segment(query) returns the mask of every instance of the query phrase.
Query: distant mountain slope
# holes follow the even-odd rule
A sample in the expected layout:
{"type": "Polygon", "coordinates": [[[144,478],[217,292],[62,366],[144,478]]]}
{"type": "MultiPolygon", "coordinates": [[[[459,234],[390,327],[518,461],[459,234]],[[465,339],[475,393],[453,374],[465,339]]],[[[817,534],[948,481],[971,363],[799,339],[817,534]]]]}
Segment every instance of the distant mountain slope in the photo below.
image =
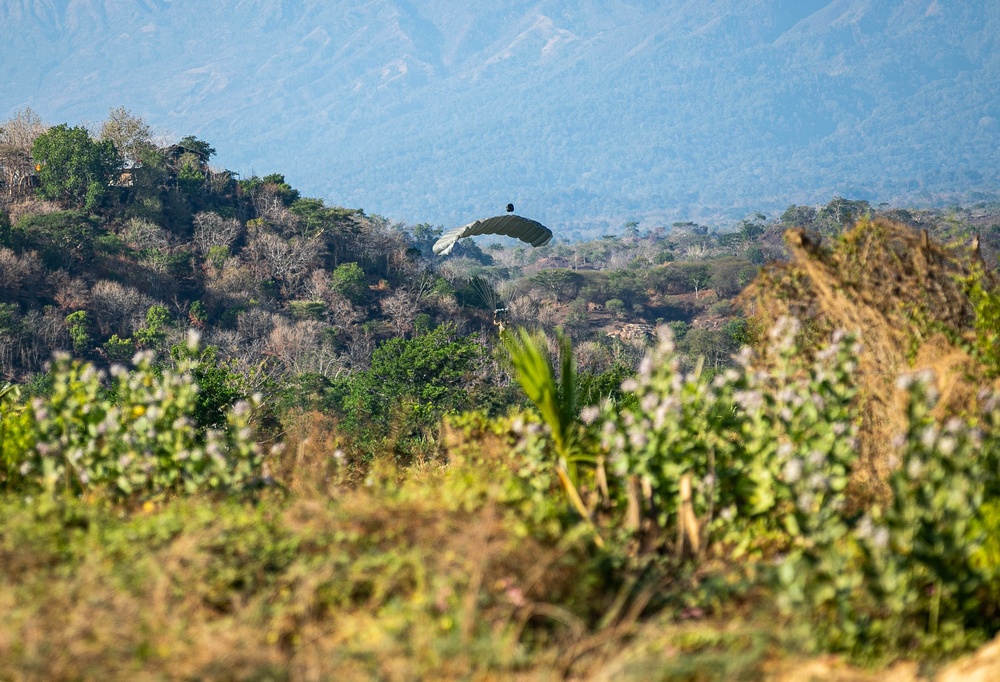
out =
{"type": "Polygon", "coordinates": [[[791,203],[824,202],[836,193],[878,201],[928,202],[1000,191],[1000,5],[982,0],[694,0],[582,2],[547,0],[528,2],[249,0],[185,3],[166,0],[10,0],[0,5],[0,116],[29,105],[50,122],[101,121],[110,106],[123,105],[177,136],[195,133],[218,148],[220,162],[243,173],[281,171],[303,192],[408,221],[455,225],[514,201],[523,212],[554,224],[577,225],[738,214],[752,208],[780,209],[791,203]]]}

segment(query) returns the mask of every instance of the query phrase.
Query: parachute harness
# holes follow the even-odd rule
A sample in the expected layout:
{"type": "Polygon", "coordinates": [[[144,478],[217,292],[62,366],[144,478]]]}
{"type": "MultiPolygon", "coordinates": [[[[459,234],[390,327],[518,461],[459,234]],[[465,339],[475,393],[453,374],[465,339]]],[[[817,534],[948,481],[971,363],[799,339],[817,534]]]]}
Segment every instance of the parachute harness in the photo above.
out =
{"type": "Polygon", "coordinates": [[[498,327],[500,335],[504,332],[508,322],[508,311],[506,307],[495,309],[493,315],[493,324],[498,327]]]}

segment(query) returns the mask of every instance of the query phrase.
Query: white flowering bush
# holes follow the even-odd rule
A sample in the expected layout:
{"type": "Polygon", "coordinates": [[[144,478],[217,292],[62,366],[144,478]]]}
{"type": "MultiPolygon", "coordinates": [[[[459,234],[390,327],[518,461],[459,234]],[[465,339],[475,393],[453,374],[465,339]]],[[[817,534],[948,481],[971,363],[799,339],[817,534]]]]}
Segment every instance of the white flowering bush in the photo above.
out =
{"type": "Polygon", "coordinates": [[[982,414],[938,419],[931,413],[938,398],[930,372],[900,378],[899,387],[909,392],[907,430],[896,443],[900,457],[890,481],[893,497],[891,504],[866,511],[854,528],[854,535],[864,554],[867,578],[863,598],[855,601],[849,620],[867,625],[869,630],[844,643],[880,651],[898,649],[955,650],[982,643],[1000,628],[1000,616],[995,598],[1000,565],[982,561],[984,544],[989,540],[989,526],[982,517],[986,504],[1000,493],[1000,396],[982,393],[982,414]]]}
{"type": "Polygon", "coordinates": [[[638,476],[652,493],[647,508],[662,529],[676,525],[681,477],[687,475],[693,480],[693,507],[705,530],[724,530],[738,519],[760,518],[796,537],[811,535],[837,516],[844,503],[844,491],[857,450],[856,421],[851,411],[856,347],[851,339],[839,334],[811,360],[805,362],[795,346],[796,322],[786,319],[771,334],[771,356],[775,359],[767,369],[756,368],[749,348],[739,355],[739,366],[709,380],[698,371],[682,373],[669,328],[660,327],[658,344],[642,362],[637,376],[622,387],[636,395],[635,407],[605,406],[601,418],[602,446],[617,477],[638,476]]]}
{"type": "Polygon", "coordinates": [[[227,414],[225,429],[198,429],[194,417],[199,387],[191,376],[192,363],[182,360],[175,370],[155,368],[151,352],[141,352],[135,355],[133,370],[112,366],[109,379],[103,371],[63,354],[55,357],[52,368],[53,386],[50,396],[33,400],[29,406],[13,399],[5,408],[0,433],[8,488],[71,492],[101,491],[119,499],[165,491],[193,492],[210,489],[239,489],[260,476],[261,458],[249,424],[253,405],[240,401],[227,414]]]}
{"type": "Polygon", "coordinates": [[[897,454],[889,481],[892,501],[857,512],[842,511],[813,528],[805,538],[808,549],[790,555],[781,565],[780,595],[786,607],[809,615],[810,638],[819,648],[849,652],[858,659],[881,661],[899,651],[921,651],[924,655],[956,652],[982,643],[1000,631],[1000,556],[994,547],[1000,530],[1000,518],[995,513],[1000,495],[1000,396],[982,393],[980,413],[937,417],[933,411],[938,397],[929,371],[900,379],[899,388],[908,392],[907,427],[894,444],[897,454]]]}
{"type": "MultiPolygon", "coordinates": [[[[699,370],[683,372],[668,328],[659,329],[657,344],[622,388],[631,399],[581,409],[578,416],[564,415],[559,427],[574,434],[580,490],[603,491],[607,504],[584,509],[614,554],[618,539],[639,531],[643,541],[617,556],[636,557],[640,574],[656,557],[678,586],[676,594],[658,596],[688,606],[717,602],[719,585],[736,583],[708,579],[709,568],[753,561],[755,579],[741,584],[748,588],[769,586],[778,605],[803,628],[805,640],[818,649],[849,652],[854,658],[877,662],[904,650],[938,654],[973,647],[1000,632],[1000,427],[1000,396],[984,391],[979,397],[980,411],[938,416],[931,374],[902,377],[898,387],[909,395],[906,428],[894,445],[889,503],[861,505],[847,496],[848,481],[859,454],[856,373],[861,348],[851,336],[836,331],[826,344],[804,351],[797,321],[785,318],[770,331],[759,356],[744,348],[735,367],[710,379],[699,370]],[[695,584],[682,581],[689,569],[676,563],[679,558],[702,577],[695,584]],[[687,480],[691,483],[690,507],[682,501],[687,480]],[[692,524],[700,536],[687,542],[692,524]]],[[[549,474],[560,465],[549,419],[544,429],[521,435],[520,456],[549,474]]]]}

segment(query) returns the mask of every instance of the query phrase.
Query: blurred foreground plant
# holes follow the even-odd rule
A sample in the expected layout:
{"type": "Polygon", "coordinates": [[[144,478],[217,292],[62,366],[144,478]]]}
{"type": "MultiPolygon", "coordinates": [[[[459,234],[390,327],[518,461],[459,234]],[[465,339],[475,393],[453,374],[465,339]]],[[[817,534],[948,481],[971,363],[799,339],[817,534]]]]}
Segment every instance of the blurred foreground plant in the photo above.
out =
{"type": "Polygon", "coordinates": [[[932,412],[939,398],[930,371],[900,378],[899,386],[909,392],[907,431],[898,438],[899,461],[889,481],[894,495],[890,504],[873,507],[858,520],[853,535],[862,553],[866,578],[863,598],[854,599],[845,630],[854,636],[843,643],[876,655],[889,651],[916,648],[928,652],[949,652],[980,644],[1000,629],[1000,604],[996,601],[1000,564],[984,551],[997,523],[989,511],[1000,495],[1000,397],[983,390],[981,415],[939,418],[932,412]]]}
{"type": "MultiPolygon", "coordinates": [[[[250,428],[251,403],[239,401],[226,415],[223,429],[199,429],[195,420],[199,387],[192,375],[193,360],[180,360],[175,370],[154,368],[152,352],[136,354],[132,372],[117,364],[111,368],[110,391],[106,389],[104,372],[61,353],[55,357],[51,371],[53,382],[51,394],[25,405],[13,391],[1,397],[0,434],[4,478],[0,482],[7,490],[81,493],[95,490],[119,500],[140,494],[242,488],[260,476],[261,458],[250,428]]],[[[193,354],[198,341],[190,339],[193,354]]]]}
{"type": "MultiPolygon", "coordinates": [[[[581,464],[598,465],[597,457],[585,447],[586,433],[578,417],[577,392],[577,377],[571,343],[568,337],[560,336],[558,340],[560,369],[558,379],[549,357],[545,337],[520,329],[512,334],[505,335],[505,340],[518,381],[528,398],[536,407],[549,431],[557,460],[554,467],[567,498],[579,514],[589,523],[592,517],[579,493],[581,464]]],[[[602,542],[600,535],[595,535],[599,546],[602,542]]]]}

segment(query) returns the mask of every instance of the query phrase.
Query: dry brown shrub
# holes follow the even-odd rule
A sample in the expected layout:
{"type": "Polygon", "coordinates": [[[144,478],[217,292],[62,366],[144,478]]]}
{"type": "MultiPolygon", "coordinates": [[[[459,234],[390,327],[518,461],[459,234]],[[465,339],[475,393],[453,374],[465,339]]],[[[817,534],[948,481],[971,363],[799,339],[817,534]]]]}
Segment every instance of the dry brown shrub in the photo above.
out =
{"type": "Polygon", "coordinates": [[[193,240],[200,253],[207,254],[212,247],[230,247],[235,241],[241,237],[245,229],[236,218],[226,218],[214,212],[200,212],[195,215],[193,220],[195,228],[193,240]]]}
{"type": "Polygon", "coordinates": [[[81,278],[72,278],[67,272],[59,270],[50,277],[50,281],[55,289],[54,298],[60,309],[70,311],[85,309],[90,305],[91,300],[89,288],[86,281],[81,278]]]}
{"type": "Polygon", "coordinates": [[[36,291],[44,269],[43,264],[35,252],[30,252],[19,255],[7,248],[0,248],[0,300],[15,300],[30,291],[36,291]]]}
{"type": "Polygon", "coordinates": [[[332,496],[336,488],[357,479],[364,468],[359,462],[351,461],[345,453],[342,439],[337,433],[335,419],[318,411],[288,415],[286,427],[281,446],[272,454],[268,464],[275,478],[291,492],[307,498],[322,494],[332,496]]]}
{"type": "MultiPolygon", "coordinates": [[[[430,465],[415,477],[384,460],[373,467],[362,484],[347,483],[330,490],[313,488],[315,478],[325,476],[334,441],[332,422],[319,415],[304,415],[289,437],[316,440],[285,452],[296,476],[288,485],[299,491],[282,504],[266,499],[266,512],[248,517],[231,505],[190,507],[191,502],[166,502],[163,530],[170,534],[135,550],[117,541],[105,548],[100,532],[89,533],[87,554],[71,571],[60,568],[61,554],[55,547],[21,548],[0,560],[0,679],[549,679],[556,653],[588,638],[585,616],[574,615],[566,605],[569,594],[587,595],[580,578],[586,543],[565,538],[557,544],[524,534],[509,510],[495,500],[504,487],[497,482],[478,485],[480,468],[463,469],[455,479],[451,466],[430,465]],[[257,547],[280,554],[294,547],[287,564],[254,564],[257,547]],[[551,651],[526,660],[520,642],[551,651]],[[247,522],[276,530],[262,532],[258,546],[247,522]],[[245,573],[233,561],[243,555],[256,567],[245,573]],[[179,516],[167,507],[180,505],[179,516]]],[[[500,439],[483,456],[501,465],[507,447],[500,439]]],[[[149,515],[137,543],[159,522],[157,510],[134,512],[149,515]]]]}
{"type": "Polygon", "coordinates": [[[900,374],[933,370],[941,398],[937,411],[952,414],[973,410],[983,372],[976,361],[951,339],[959,339],[971,328],[976,316],[960,279],[968,276],[979,254],[962,245],[943,245],[906,226],[881,219],[860,222],[829,249],[798,228],[785,233],[790,261],[770,266],[743,294],[742,304],[759,329],[769,329],[779,317],[791,315],[803,322],[802,342],[807,353],[816,348],[837,328],[856,333],[862,345],[858,373],[861,422],[860,459],[853,476],[856,499],[884,498],[889,492],[885,481],[892,460],[893,440],[906,427],[905,398],[895,386],[900,374]]]}
{"type": "Polygon", "coordinates": [[[114,333],[125,339],[143,324],[147,309],[157,301],[135,288],[115,281],[102,279],[96,282],[90,291],[92,311],[100,333],[105,336],[114,333]]]}
{"type": "Polygon", "coordinates": [[[16,225],[25,216],[50,214],[62,210],[58,203],[51,201],[32,198],[13,203],[6,209],[12,224],[16,225]]]}
{"type": "Polygon", "coordinates": [[[137,250],[152,249],[167,250],[170,246],[170,233],[151,221],[141,218],[131,218],[123,225],[119,226],[117,232],[124,242],[130,247],[137,250]]]}

